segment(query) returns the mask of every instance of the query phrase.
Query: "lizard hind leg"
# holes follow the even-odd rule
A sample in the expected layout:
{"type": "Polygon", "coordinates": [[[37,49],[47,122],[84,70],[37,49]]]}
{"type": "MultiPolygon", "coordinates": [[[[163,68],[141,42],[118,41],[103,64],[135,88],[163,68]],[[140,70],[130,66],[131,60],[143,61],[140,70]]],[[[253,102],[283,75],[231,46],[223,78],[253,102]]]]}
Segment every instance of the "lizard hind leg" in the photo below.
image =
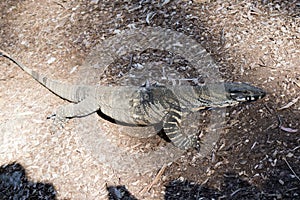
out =
{"type": "Polygon", "coordinates": [[[181,115],[178,113],[169,113],[166,117],[163,123],[163,128],[166,134],[173,144],[177,147],[181,149],[186,150],[194,146],[195,145],[195,141],[190,137],[184,133],[184,132],[181,128],[181,115]]]}

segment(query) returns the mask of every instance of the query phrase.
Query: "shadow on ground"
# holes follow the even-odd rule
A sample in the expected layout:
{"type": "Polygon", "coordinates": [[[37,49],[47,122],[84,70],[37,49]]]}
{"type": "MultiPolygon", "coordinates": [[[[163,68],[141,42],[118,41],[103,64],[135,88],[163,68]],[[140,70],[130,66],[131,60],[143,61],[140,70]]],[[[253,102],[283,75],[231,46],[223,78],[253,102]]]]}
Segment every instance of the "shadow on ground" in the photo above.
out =
{"type": "MultiPolygon", "coordinates": [[[[300,189],[298,184],[296,178],[290,184],[295,186],[290,189],[286,190],[286,187],[280,187],[281,183],[277,181],[279,175],[275,173],[260,187],[255,186],[251,184],[246,180],[242,177],[234,173],[224,174],[223,184],[220,186],[220,190],[197,184],[191,181],[184,181],[174,180],[165,185],[166,189],[165,190],[164,200],[198,200],[219,199],[242,200],[266,200],[273,199],[271,200],[284,199],[300,199],[300,189]],[[274,188],[271,191],[270,188],[274,188]]],[[[109,195],[109,200],[137,200],[126,188],[125,186],[111,186],[107,188],[109,195]]]]}
{"type": "MultiPolygon", "coordinates": [[[[284,187],[280,187],[280,182],[276,179],[280,178],[280,174],[277,174],[275,170],[265,183],[260,188],[250,183],[242,177],[234,173],[230,173],[224,174],[223,182],[220,187],[220,190],[197,184],[194,182],[186,180],[187,181],[174,180],[165,185],[165,191],[164,200],[187,200],[210,199],[229,199],[233,200],[238,199],[246,200],[283,199],[300,199],[300,189],[296,177],[288,184],[293,185],[289,190],[285,190],[284,187]],[[270,188],[274,188],[271,191],[270,188]]],[[[0,200],[19,199],[56,200],[56,191],[53,185],[50,183],[32,182],[28,180],[24,167],[18,163],[13,163],[0,166],[0,200]]],[[[123,184],[118,186],[111,186],[107,187],[108,195],[108,200],[137,200],[126,188],[123,184]]]]}
{"type": "Polygon", "coordinates": [[[17,163],[13,163],[9,164],[0,166],[0,200],[11,200],[9,199],[17,200],[23,199],[42,200],[56,200],[56,191],[53,185],[49,183],[35,182],[29,181],[27,177],[26,178],[26,173],[24,168],[21,164],[17,163]]]}

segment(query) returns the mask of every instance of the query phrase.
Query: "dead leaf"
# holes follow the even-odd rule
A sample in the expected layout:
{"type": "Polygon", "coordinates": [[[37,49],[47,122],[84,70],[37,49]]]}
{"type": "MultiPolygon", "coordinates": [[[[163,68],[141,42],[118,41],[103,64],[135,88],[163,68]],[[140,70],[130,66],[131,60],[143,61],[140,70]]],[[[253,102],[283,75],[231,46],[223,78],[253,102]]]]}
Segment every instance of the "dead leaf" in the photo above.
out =
{"type": "Polygon", "coordinates": [[[280,129],[287,132],[291,133],[295,133],[298,132],[298,129],[294,129],[287,127],[280,126],[280,129]]]}
{"type": "Polygon", "coordinates": [[[299,100],[300,96],[298,97],[295,99],[294,99],[290,102],[284,106],[283,106],[277,110],[281,110],[291,107],[293,105],[299,100]]]}

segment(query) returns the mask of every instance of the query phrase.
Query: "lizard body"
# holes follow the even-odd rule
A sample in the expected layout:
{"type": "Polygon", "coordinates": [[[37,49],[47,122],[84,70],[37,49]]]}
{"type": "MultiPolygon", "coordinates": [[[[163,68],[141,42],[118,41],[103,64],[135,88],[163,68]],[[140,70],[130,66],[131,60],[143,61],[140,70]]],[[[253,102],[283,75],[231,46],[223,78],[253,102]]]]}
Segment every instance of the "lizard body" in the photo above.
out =
{"type": "Polygon", "coordinates": [[[106,115],[123,124],[142,126],[147,126],[162,123],[162,127],[167,135],[174,145],[182,149],[187,149],[194,145],[194,141],[182,132],[181,127],[181,119],[184,112],[192,112],[211,107],[223,107],[235,105],[241,102],[254,101],[264,97],[266,93],[261,89],[248,84],[235,82],[231,83],[214,83],[196,86],[186,86],[168,87],[156,84],[140,86],[118,86],[114,87],[104,86],[80,85],[65,84],[48,78],[27,67],[4,51],[0,50],[0,55],[9,59],[19,66],[23,70],[44,86],[49,90],[63,99],[70,101],[72,103],[59,108],[56,113],[56,119],[61,120],[68,118],[81,117],[91,114],[99,110],[106,115]]]}

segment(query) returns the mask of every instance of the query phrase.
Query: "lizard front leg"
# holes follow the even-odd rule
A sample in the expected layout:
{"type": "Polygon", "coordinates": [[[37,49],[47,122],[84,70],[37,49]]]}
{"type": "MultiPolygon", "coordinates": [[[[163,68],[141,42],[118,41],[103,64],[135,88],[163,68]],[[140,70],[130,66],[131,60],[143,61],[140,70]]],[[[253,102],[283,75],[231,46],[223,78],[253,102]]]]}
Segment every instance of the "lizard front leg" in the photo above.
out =
{"type": "Polygon", "coordinates": [[[93,98],[87,98],[75,104],[70,104],[62,106],[57,109],[55,114],[50,117],[50,118],[54,118],[55,125],[60,124],[62,125],[67,119],[77,117],[83,117],[93,113],[100,109],[100,107],[97,101],[93,98]]]}
{"type": "Polygon", "coordinates": [[[170,111],[172,112],[168,113],[163,122],[163,128],[166,134],[173,144],[177,147],[181,149],[186,150],[192,147],[195,147],[196,145],[196,139],[185,134],[183,130],[181,128],[181,112],[179,111],[180,112],[170,111]]]}

